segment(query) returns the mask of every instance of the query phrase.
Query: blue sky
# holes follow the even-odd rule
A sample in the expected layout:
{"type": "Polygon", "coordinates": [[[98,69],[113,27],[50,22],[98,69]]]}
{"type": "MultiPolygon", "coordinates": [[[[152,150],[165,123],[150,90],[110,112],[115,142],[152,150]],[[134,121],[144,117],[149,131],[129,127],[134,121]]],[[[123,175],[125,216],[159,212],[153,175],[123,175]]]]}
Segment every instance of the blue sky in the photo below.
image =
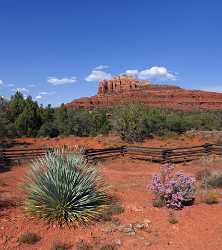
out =
{"type": "Polygon", "coordinates": [[[51,103],[55,106],[82,96],[95,95],[99,79],[126,72],[133,73],[139,78],[159,82],[170,83],[188,88],[199,89],[206,89],[214,91],[222,91],[222,1],[216,0],[209,1],[189,0],[184,1],[172,0],[161,0],[157,1],[141,0],[74,0],[40,0],[36,1],[24,0],[0,0],[0,95],[9,97],[16,89],[20,89],[25,95],[31,95],[41,103],[45,104],[51,103]]]}

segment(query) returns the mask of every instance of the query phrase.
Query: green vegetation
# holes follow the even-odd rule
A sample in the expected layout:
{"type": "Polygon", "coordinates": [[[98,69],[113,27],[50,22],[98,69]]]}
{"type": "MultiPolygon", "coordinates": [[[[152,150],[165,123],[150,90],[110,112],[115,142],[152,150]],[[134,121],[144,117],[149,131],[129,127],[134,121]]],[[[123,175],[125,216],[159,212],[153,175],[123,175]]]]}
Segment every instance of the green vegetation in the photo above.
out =
{"type": "Polygon", "coordinates": [[[93,246],[84,240],[79,240],[76,244],[76,249],[79,250],[93,250],[93,246]]]}
{"type": "Polygon", "coordinates": [[[112,203],[108,209],[105,209],[107,210],[103,213],[102,218],[103,221],[115,221],[115,218],[114,220],[113,216],[118,215],[124,213],[124,208],[119,204],[112,203]]]}
{"type": "Polygon", "coordinates": [[[202,198],[202,202],[203,202],[209,205],[214,204],[220,203],[219,202],[219,194],[217,192],[210,190],[212,191],[208,191],[203,194],[202,198]]]}
{"type": "Polygon", "coordinates": [[[117,249],[116,245],[112,244],[105,244],[107,245],[103,245],[100,249],[101,250],[116,250],[117,249]]]}
{"type": "Polygon", "coordinates": [[[31,170],[27,175],[27,179],[25,187],[27,194],[25,204],[25,208],[27,211],[48,221],[60,223],[60,225],[65,224],[73,225],[77,226],[81,224],[86,224],[101,217],[104,211],[109,208],[109,198],[106,192],[107,188],[97,170],[95,166],[89,166],[85,161],[84,157],[78,152],[73,152],[70,150],[62,148],[49,153],[45,156],[33,162],[31,170]]]}
{"type": "Polygon", "coordinates": [[[88,136],[95,136],[101,134],[106,134],[112,131],[120,135],[122,139],[129,142],[140,141],[153,136],[167,136],[173,134],[180,134],[190,130],[221,130],[222,126],[222,111],[200,111],[186,112],[155,108],[149,108],[141,105],[133,104],[124,104],[108,109],[102,109],[88,110],[77,108],[68,108],[63,104],[58,108],[53,108],[49,105],[45,107],[41,106],[30,97],[25,98],[20,92],[16,92],[9,101],[0,97],[0,137],[9,136],[27,136],[34,137],[38,136],[55,137],[61,135],[88,136]]]}
{"type": "Polygon", "coordinates": [[[222,172],[220,171],[211,171],[207,169],[206,169],[199,171],[196,175],[196,179],[200,181],[202,185],[202,186],[206,187],[205,186],[212,188],[222,188],[222,172]]]}
{"type": "Polygon", "coordinates": [[[208,185],[214,188],[222,188],[222,172],[214,172],[209,176],[208,181],[208,185]]]}
{"type": "Polygon", "coordinates": [[[58,241],[54,241],[52,244],[51,250],[67,250],[71,248],[71,246],[65,243],[63,243],[58,241]]]}
{"type": "Polygon", "coordinates": [[[18,242],[20,243],[29,244],[31,245],[32,244],[38,243],[36,242],[40,241],[41,237],[38,234],[29,232],[27,233],[23,234],[18,238],[18,242]]]}
{"type": "Polygon", "coordinates": [[[199,190],[200,198],[201,202],[203,202],[210,205],[219,203],[219,200],[220,196],[218,192],[212,189],[215,188],[221,188],[222,186],[222,174],[221,172],[211,171],[206,168],[196,173],[196,179],[200,181],[199,190]]]}
{"type": "Polygon", "coordinates": [[[10,119],[10,113],[8,107],[8,102],[4,99],[1,96],[0,99],[0,138],[6,136],[13,136],[15,131],[14,125],[12,121],[10,119]]]}
{"type": "Polygon", "coordinates": [[[165,201],[162,197],[158,196],[154,198],[156,199],[153,200],[153,206],[158,208],[162,208],[162,207],[166,206],[166,202],[165,201]]]}
{"type": "Polygon", "coordinates": [[[178,221],[174,213],[172,212],[169,213],[168,222],[171,224],[177,224],[178,222],[178,221]]]}
{"type": "Polygon", "coordinates": [[[117,131],[124,141],[125,140],[130,142],[135,141],[141,141],[145,138],[155,136],[163,136],[171,134],[181,134],[187,131],[192,130],[221,130],[222,126],[222,112],[216,111],[202,112],[198,111],[192,112],[186,112],[171,110],[155,108],[151,108],[145,107],[141,105],[130,105],[115,107],[113,114],[112,122],[114,131],[117,131]]]}

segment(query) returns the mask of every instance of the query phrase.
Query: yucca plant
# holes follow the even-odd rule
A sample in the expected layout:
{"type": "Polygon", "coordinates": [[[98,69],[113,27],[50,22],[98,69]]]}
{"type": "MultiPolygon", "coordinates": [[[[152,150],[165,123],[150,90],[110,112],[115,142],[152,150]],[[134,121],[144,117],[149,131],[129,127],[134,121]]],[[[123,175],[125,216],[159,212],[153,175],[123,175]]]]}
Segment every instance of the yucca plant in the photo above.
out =
{"type": "Polygon", "coordinates": [[[43,157],[39,158],[32,162],[31,168],[26,177],[25,189],[27,193],[27,196],[25,202],[25,209],[33,214],[49,221],[57,222],[60,224],[69,224],[78,225],[88,223],[99,218],[109,206],[109,197],[107,194],[107,187],[100,175],[95,166],[91,166],[87,164],[81,152],[63,148],[57,148],[43,157]]]}

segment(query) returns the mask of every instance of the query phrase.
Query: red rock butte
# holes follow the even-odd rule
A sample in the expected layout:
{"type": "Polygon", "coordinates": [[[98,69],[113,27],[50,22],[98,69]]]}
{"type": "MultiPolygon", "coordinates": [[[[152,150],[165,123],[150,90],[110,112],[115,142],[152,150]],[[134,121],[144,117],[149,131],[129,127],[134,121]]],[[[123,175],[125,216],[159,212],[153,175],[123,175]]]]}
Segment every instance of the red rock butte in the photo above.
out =
{"type": "Polygon", "coordinates": [[[141,80],[136,79],[130,76],[123,75],[121,76],[114,77],[110,80],[102,80],[99,84],[97,95],[90,97],[84,97],[73,101],[67,104],[67,107],[77,107],[89,109],[109,107],[123,103],[138,103],[152,107],[167,108],[171,108],[179,110],[189,111],[194,110],[222,110],[222,93],[218,93],[205,91],[195,90],[189,90],[181,88],[176,86],[160,84],[153,84],[149,81],[141,80]]]}

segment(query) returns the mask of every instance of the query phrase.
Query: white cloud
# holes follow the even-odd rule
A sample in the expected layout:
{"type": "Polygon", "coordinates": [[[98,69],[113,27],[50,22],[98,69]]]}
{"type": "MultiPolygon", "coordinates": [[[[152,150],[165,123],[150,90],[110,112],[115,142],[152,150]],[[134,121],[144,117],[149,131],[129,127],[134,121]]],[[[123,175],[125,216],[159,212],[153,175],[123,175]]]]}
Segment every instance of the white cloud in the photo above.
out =
{"type": "Polygon", "coordinates": [[[56,92],[52,91],[54,92],[50,92],[42,91],[43,92],[39,92],[39,94],[34,98],[37,100],[44,99],[48,96],[54,95],[56,92]]]}
{"type": "Polygon", "coordinates": [[[23,93],[23,92],[27,93],[30,91],[26,88],[22,87],[23,88],[15,88],[11,90],[14,92],[18,92],[16,91],[21,92],[23,93]]]}
{"type": "Polygon", "coordinates": [[[41,95],[49,95],[49,92],[43,92],[45,91],[38,93],[41,95]]]}
{"type": "Polygon", "coordinates": [[[0,80],[0,86],[4,84],[3,80],[0,80]]]}
{"type": "Polygon", "coordinates": [[[129,75],[136,76],[140,73],[139,72],[136,68],[136,70],[126,70],[125,74],[129,75]]]}
{"type": "Polygon", "coordinates": [[[112,77],[112,75],[111,74],[106,72],[102,70],[92,70],[92,71],[85,79],[87,82],[98,81],[106,79],[111,79],[112,77]]]}
{"type": "Polygon", "coordinates": [[[153,66],[153,67],[143,70],[138,73],[138,78],[143,79],[150,79],[171,80],[176,80],[176,75],[171,73],[166,69],[168,68],[157,66],[153,66]]]}
{"type": "Polygon", "coordinates": [[[77,79],[74,75],[73,77],[69,77],[59,78],[61,79],[54,77],[48,77],[48,81],[47,79],[48,83],[49,83],[56,86],[57,85],[61,85],[73,83],[77,82],[77,79]]]}
{"type": "Polygon", "coordinates": [[[173,74],[168,71],[167,68],[159,66],[153,66],[153,67],[143,70],[139,71],[138,69],[128,70],[125,71],[125,74],[130,75],[132,75],[140,79],[149,79],[166,80],[176,80],[176,74],[173,74]]]}
{"type": "Polygon", "coordinates": [[[42,99],[42,96],[41,95],[37,95],[35,99],[39,99],[37,100],[42,99]]]}
{"type": "Polygon", "coordinates": [[[105,65],[101,65],[97,66],[94,70],[103,70],[109,68],[109,66],[105,65]]]}

